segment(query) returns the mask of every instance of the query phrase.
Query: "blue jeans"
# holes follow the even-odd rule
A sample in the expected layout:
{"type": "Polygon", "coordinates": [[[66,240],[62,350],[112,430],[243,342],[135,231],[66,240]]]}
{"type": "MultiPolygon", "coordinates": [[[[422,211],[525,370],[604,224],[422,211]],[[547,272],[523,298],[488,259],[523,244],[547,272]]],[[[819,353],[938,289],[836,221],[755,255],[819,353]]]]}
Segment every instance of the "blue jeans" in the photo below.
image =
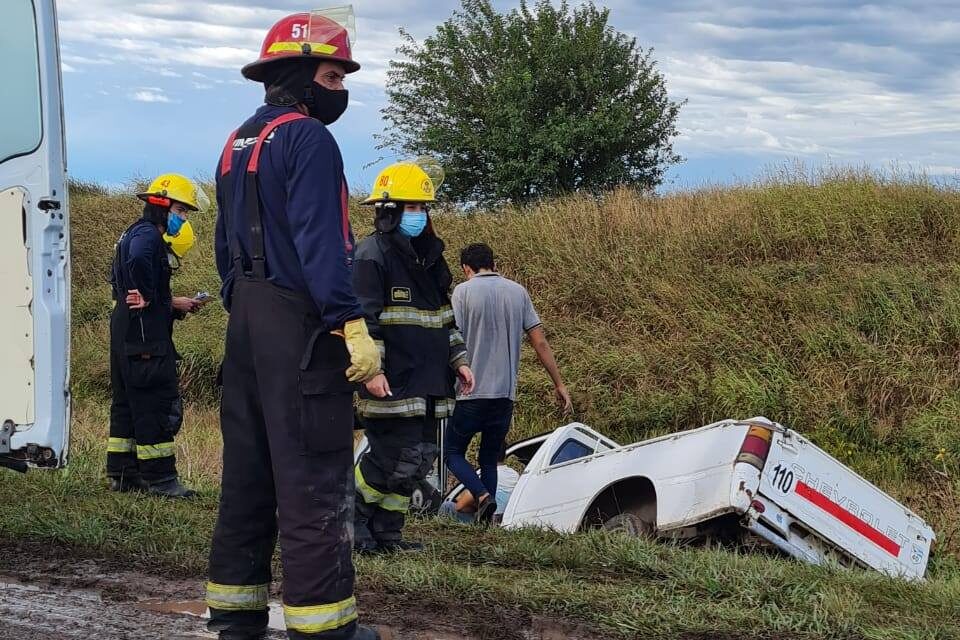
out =
{"type": "Polygon", "coordinates": [[[463,485],[476,499],[488,492],[492,496],[496,495],[498,458],[511,424],[514,402],[508,398],[464,400],[458,401],[452,418],[446,429],[444,441],[445,458],[444,463],[463,485]],[[479,432],[481,437],[478,459],[480,470],[480,477],[464,456],[472,439],[479,432]]]}

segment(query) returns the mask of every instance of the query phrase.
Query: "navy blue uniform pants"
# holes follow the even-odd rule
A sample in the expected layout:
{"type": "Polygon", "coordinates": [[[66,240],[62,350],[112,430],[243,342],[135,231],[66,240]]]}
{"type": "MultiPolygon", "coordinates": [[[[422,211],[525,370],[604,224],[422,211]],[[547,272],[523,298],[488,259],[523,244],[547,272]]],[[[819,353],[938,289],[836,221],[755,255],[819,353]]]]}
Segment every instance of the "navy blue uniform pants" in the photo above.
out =
{"type": "Polygon", "coordinates": [[[222,487],[219,514],[212,542],[207,599],[211,612],[210,630],[254,634],[266,628],[272,555],[279,536],[283,572],[282,599],[289,638],[320,638],[337,640],[353,636],[357,617],[354,595],[354,570],[351,557],[354,483],[352,465],[353,387],[344,376],[350,360],[343,339],[324,329],[313,304],[296,294],[261,280],[240,279],[235,285],[222,372],[221,427],[224,441],[222,487]]]}
{"type": "Polygon", "coordinates": [[[121,299],[111,313],[110,367],[112,396],[107,457],[107,476],[113,478],[132,481],[142,479],[151,485],[177,478],[174,438],[182,425],[183,413],[176,363],[176,350],[166,328],[157,331],[157,325],[167,325],[169,320],[161,314],[161,310],[148,308],[142,311],[130,311],[121,299]]]}

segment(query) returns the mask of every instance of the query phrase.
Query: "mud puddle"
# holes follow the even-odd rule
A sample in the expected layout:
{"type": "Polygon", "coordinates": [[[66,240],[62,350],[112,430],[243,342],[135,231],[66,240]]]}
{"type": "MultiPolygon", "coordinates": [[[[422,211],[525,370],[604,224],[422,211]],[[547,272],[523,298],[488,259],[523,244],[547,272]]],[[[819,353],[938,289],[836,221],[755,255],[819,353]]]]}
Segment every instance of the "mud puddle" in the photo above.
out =
{"type": "MultiPolygon", "coordinates": [[[[8,539],[0,556],[0,640],[169,640],[216,639],[216,635],[205,630],[207,610],[203,598],[204,578],[182,569],[154,565],[143,560],[106,557],[88,548],[8,539]]],[[[580,627],[494,605],[490,607],[464,606],[463,602],[420,598],[416,595],[362,589],[357,595],[362,623],[375,626],[385,640],[597,640],[597,636],[580,627]]],[[[286,638],[277,584],[273,586],[269,639],[286,638]]]]}
{"type": "MultiPolygon", "coordinates": [[[[136,603],[136,607],[142,610],[165,614],[185,615],[205,619],[209,619],[209,611],[205,602],[200,600],[188,600],[184,601],[146,601],[136,603]]],[[[271,602],[269,606],[269,620],[268,625],[271,630],[285,631],[284,616],[282,606],[279,602],[271,602]]]]}
{"type": "MultiPolygon", "coordinates": [[[[462,631],[450,630],[446,631],[434,629],[428,631],[402,630],[389,626],[375,625],[383,640],[476,640],[477,636],[465,636],[462,631]]],[[[137,608],[158,613],[186,615],[205,619],[210,616],[205,602],[198,601],[150,601],[136,603],[137,608]]],[[[546,620],[535,620],[532,628],[521,634],[523,638],[531,640],[571,640],[569,629],[557,624],[552,624],[546,620]]],[[[278,602],[271,602],[269,606],[269,628],[274,631],[281,631],[285,629],[282,605],[278,602]]],[[[275,637],[286,637],[282,633],[275,637]]]]}
{"type": "Polygon", "coordinates": [[[14,640],[48,640],[154,638],[170,638],[174,640],[201,638],[216,638],[215,634],[207,634],[196,620],[137,610],[128,604],[106,603],[97,592],[24,582],[8,576],[0,576],[0,638],[14,640]]]}

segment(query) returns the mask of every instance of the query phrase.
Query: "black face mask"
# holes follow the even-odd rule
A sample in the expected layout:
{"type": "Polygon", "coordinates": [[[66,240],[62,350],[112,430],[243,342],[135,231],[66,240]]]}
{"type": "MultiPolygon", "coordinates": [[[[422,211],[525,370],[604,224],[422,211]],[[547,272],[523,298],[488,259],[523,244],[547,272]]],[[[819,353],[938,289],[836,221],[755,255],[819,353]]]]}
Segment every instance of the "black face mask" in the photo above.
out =
{"type": "Polygon", "coordinates": [[[349,99],[349,92],[345,90],[329,90],[316,82],[312,82],[306,93],[307,93],[304,103],[308,110],[310,116],[319,120],[326,125],[330,125],[337,121],[347,108],[349,99]]]}

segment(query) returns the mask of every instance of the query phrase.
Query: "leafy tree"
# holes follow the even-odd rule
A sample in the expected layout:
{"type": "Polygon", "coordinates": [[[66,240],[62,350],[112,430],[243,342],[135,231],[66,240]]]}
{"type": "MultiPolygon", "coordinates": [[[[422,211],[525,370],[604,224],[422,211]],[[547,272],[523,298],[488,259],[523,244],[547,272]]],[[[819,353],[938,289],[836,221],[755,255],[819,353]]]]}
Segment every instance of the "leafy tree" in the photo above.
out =
{"type": "Polygon", "coordinates": [[[557,9],[546,0],[539,0],[531,10],[526,1],[509,13],[499,14],[488,0],[462,0],[462,7],[421,44],[403,30],[404,41],[397,51],[406,59],[392,62],[388,74],[388,105],[382,112],[390,127],[378,137],[382,146],[407,155],[433,154],[443,163],[447,173],[445,192],[456,200],[487,203],[499,201],[523,202],[538,197],[584,190],[595,192],[626,183],[650,189],[660,183],[666,168],[681,159],[672,149],[680,103],[671,101],[650,49],[638,48],[636,40],[614,30],[608,23],[609,12],[590,3],[571,10],[565,0],[557,9]]]}

